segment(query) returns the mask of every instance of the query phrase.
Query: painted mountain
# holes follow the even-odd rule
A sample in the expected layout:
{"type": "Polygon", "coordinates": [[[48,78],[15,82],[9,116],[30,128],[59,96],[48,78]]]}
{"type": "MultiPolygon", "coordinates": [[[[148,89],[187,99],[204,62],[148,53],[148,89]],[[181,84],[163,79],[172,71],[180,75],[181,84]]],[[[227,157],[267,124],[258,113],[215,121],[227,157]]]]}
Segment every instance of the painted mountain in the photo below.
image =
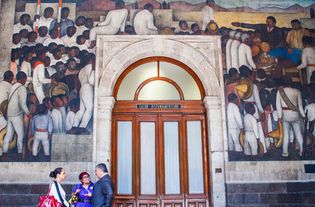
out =
{"type": "MultiPolygon", "coordinates": [[[[304,7],[299,4],[294,4],[286,8],[282,8],[278,6],[266,6],[258,8],[252,8],[248,6],[242,6],[227,8],[219,5],[215,5],[214,10],[217,11],[224,11],[252,12],[275,13],[295,13],[304,12],[308,13],[310,8],[315,8],[315,3],[308,6],[304,7]]],[[[115,0],[86,0],[76,8],[80,11],[90,11],[111,10],[115,8],[115,0]]],[[[190,3],[187,1],[177,1],[179,0],[170,2],[170,8],[172,9],[186,11],[200,11],[205,4],[204,2],[200,3],[190,3]]],[[[155,10],[160,8],[161,1],[155,0],[138,0],[138,8],[143,8],[144,4],[150,3],[154,6],[155,10]]],[[[134,3],[127,3],[126,7],[129,9],[136,7],[134,3]]]]}

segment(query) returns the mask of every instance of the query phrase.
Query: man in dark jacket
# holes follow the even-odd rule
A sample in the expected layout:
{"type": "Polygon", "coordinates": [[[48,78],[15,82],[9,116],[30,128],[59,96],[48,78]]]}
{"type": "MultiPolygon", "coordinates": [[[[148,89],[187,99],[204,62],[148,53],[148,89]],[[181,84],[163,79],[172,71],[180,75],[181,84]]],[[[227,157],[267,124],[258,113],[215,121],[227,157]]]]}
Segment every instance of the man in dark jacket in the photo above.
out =
{"type": "Polygon", "coordinates": [[[103,163],[96,165],[95,170],[95,174],[96,176],[99,180],[95,183],[94,188],[92,201],[93,205],[93,207],[110,207],[112,206],[112,202],[114,190],[114,187],[112,179],[108,173],[107,166],[103,163]]]}

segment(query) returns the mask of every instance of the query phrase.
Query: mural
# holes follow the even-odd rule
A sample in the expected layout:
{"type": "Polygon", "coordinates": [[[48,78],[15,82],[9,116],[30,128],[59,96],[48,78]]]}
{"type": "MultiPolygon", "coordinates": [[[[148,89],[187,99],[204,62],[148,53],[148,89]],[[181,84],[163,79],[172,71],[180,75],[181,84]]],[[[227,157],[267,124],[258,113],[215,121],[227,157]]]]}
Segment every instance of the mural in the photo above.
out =
{"type": "Polygon", "coordinates": [[[92,140],[95,56],[95,46],[96,34],[144,35],[149,34],[202,35],[221,35],[225,79],[229,157],[229,161],[264,160],[288,160],[315,159],[314,146],[315,83],[314,40],[314,19],[308,18],[314,15],[315,0],[267,1],[250,0],[228,1],[197,1],[191,0],[181,1],[129,0],[125,2],[108,0],[64,0],[64,7],[59,15],[56,1],[42,1],[41,9],[36,12],[37,1],[17,0],[17,18],[13,30],[11,60],[10,70],[5,73],[0,85],[0,155],[2,161],[90,161],[92,156],[92,140]],[[301,25],[312,25],[304,29],[301,25]]]}

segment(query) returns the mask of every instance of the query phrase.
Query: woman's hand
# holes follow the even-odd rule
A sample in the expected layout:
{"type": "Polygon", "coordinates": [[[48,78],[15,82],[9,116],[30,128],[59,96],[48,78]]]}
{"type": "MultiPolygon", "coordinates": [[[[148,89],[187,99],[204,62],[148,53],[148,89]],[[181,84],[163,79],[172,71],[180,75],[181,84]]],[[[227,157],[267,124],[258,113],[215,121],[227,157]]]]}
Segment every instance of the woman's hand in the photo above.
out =
{"type": "Polygon", "coordinates": [[[88,197],[92,197],[92,193],[90,192],[87,194],[83,194],[83,195],[88,197]]]}

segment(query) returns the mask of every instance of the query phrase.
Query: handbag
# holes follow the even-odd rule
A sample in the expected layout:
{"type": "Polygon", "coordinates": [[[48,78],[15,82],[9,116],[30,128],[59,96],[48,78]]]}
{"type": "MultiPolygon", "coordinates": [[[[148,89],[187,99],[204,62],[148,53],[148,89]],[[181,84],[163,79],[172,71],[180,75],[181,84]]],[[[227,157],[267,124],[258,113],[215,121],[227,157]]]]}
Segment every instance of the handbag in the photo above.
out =
{"type": "MultiPolygon", "coordinates": [[[[49,187],[47,194],[48,195],[44,195],[40,196],[39,201],[39,203],[37,207],[63,207],[63,205],[56,200],[54,196],[50,196],[49,193],[50,195],[50,189],[49,187]]],[[[54,181],[54,183],[56,187],[58,194],[59,198],[60,196],[61,198],[58,186],[56,183],[56,181],[54,181]]],[[[63,201],[62,199],[61,201],[63,201]]]]}
{"type": "Polygon", "coordinates": [[[54,196],[50,196],[49,193],[50,193],[50,189],[49,187],[47,194],[48,195],[44,195],[40,196],[39,201],[39,203],[37,207],[62,207],[62,205],[56,200],[54,196]]]}

